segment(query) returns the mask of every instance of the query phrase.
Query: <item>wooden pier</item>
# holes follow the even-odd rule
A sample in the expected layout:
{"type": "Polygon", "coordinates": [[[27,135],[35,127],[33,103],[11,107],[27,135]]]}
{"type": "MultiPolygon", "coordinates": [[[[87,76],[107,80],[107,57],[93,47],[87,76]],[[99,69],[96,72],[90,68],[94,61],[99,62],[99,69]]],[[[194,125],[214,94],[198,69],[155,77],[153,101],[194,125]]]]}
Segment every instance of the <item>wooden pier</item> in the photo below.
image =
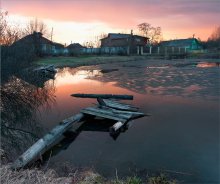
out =
{"type": "Polygon", "coordinates": [[[80,113],[69,118],[64,120],[47,134],[42,138],[40,139],[34,144],[26,151],[20,156],[15,161],[12,165],[12,168],[17,169],[22,168],[35,161],[41,157],[45,152],[51,148],[60,141],[62,140],[64,134],[67,130],[71,129],[71,131],[76,131],[83,125],[85,121],[91,117],[96,117],[113,120],[114,124],[109,127],[109,132],[111,136],[117,136],[120,132],[126,126],[129,121],[148,115],[141,112],[140,113],[138,108],[128,104],[122,103],[114,99],[121,99],[132,100],[134,96],[128,95],[123,95],[101,94],[72,94],[71,96],[82,98],[97,98],[98,105],[82,109],[80,113]]]}

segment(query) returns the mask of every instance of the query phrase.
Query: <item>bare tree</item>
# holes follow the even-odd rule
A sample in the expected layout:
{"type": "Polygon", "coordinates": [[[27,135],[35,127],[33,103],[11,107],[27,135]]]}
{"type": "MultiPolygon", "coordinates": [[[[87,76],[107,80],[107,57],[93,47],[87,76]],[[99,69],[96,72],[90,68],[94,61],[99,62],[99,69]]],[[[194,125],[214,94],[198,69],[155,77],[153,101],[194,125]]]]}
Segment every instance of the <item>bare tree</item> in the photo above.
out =
{"type": "Polygon", "coordinates": [[[149,38],[150,39],[150,43],[153,44],[158,43],[162,38],[162,31],[161,27],[153,27],[151,24],[147,23],[142,23],[137,26],[139,31],[141,35],[149,38]]]}
{"type": "Polygon", "coordinates": [[[105,38],[106,36],[107,38],[107,34],[106,33],[102,33],[99,35],[95,36],[94,43],[94,47],[99,48],[101,45],[101,39],[105,38]]]}
{"type": "Polygon", "coordinates": [[[209,36],[208,40],[215,41],[220,40],[220,26],[219,26],[216,28],[215,29],[212,33],[210,37],[209,36]]]}
{"type": "Polygon", "coordinates": [[[22,31],[16,26],[9,26],[8,21],[7,23],[8,12],[6,11],[2,11],[1,9],[0,14],[0,36],[1,34],[0,41],[0,45],[10,45],[19,39],[22,35],[22,31]]]}
{"type": "Polygon", "coordinates": [[[149,37],[150,33],[150,32],[152,28],[151,24],[147,23],[142,23],[137,26],[139,31],[140,31],[141,35],[147,37],[149,37]]]}
{"type": "Polygon", "coordinates": [[[0,11],[0,34],[3,35],[5,30],[7,26],[6,17],[8,14],[8,12],[6,12],[0,11]]]}
{"type": "Polygon", "coordinates": [[[45,37],[50,38],[51,36],[46,25],[43,21],[39,20],[36,18],[34,19],[29,21],[25,29],[24,30],[24,36],[26,35],[33,34],[35,32],[41,32],[44,36],[45,37]]]}
{"type": "Polygon", "coordinates": [[[154,27],[156,28],[152,27],[150,37],[151,43],[155,44],[159,42],[160,42],[160,41],[162,38],[162,32],[161,27],[154,27]]]}
{"type": "Polygon", "coordinates": [[[92,41],[85,41],[82,45],[85,47],[90,48],[94,48],[94,42],[92,41]]]}
{"type": "Polygon", "coordinates": [[[220,26],[219,26],[217,27],[216,27],[210,36],[205,44],[205,46],[209,49],[216,49],[218,48],[219,50],[220,46],[220,26]]]}
{"type": "Polygon", "coordinates": [[[84,42],[83,45],[84,46],[88,48],[99,48],[101,45],[101,39],[106,37],[108,35],[106,33],[102,33],[99,35],[95,36],[93,40],[84,42]]]}

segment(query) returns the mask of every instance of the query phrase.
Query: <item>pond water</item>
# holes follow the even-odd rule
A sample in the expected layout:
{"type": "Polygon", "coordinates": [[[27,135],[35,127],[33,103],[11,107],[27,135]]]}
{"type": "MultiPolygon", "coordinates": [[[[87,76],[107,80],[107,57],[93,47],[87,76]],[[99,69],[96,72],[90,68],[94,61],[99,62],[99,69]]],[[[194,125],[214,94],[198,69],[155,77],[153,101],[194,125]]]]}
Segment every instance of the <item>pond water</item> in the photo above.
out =
{"type": "Polygon", "coordinates": [[[182,67],[173,66],[168,68],[168,63],[164,63],[145,62],[141,61],[137,63],[123,63],[75,68],[67,68],[59,69],[54,80],[48,80],[44,86],[51,85],[55,87],[55,96],[56,101],[47,112],[41,109],[38,118],[46,128],[51,129],[62,120],[79,112],[82,108],[94,105],[96,99],[83,99],[71,97],[70,94],[77,93],[96,93],[129,94],[134,95],[134,100],[127,102],[139,107],[141,111],[152,114],[151,116],[138,119],[131,122],[129,129],[125,132],[120,134],[115,141],[106,130],[98,128],[97,122],[104,126],[105,122],[97,120],[92,120],[88,123],[92,124],[96,122],[93,129],[88,129],[79,133],[75,138],[63,142],[57,146],[59,148],[50,159],[49,167],[58,166],[62,163],[67,162],[76,167],[92,167],[100,173],[107,177],[114,177],[116,170],[120,177],[134,173],[141,173],[143,174],[161,172],[167,173],[187,183],[219,183],[219,157],[220,151],[219,147],[220,141],[219,127],[220,93],[220,72],[219,67],[197,67],[189,65],[182,67]]]}

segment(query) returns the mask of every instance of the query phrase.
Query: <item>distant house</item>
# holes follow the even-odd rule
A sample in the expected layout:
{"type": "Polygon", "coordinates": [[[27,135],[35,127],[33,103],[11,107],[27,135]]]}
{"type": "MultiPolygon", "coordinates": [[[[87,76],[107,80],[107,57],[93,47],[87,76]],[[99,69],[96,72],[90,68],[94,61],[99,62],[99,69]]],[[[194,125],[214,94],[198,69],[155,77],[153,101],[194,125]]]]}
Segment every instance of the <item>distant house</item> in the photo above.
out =
{"type": "Polygon", "coordinates": [[[64,45],[60,44],[61,43],[52,42],[52,54],[55,55],[61,55],[65,54],[65,49],[64,45]]]}
{"type": "Polygon", "coordinates": [[[38,56],[45,55],[45,54],[47,55],[51,54],[52,50],[52,42],[46,38],[44,38],[40,32],[33,32],[35,33],[26,36],[15,42],[13,45],[24,45],[28,44],[28,46],[33,48],[38,56]]]}
{"type": "Polygon", "coordinates": [[[86,48],[81,45],[82,44],[76,43],[72,43],[66,47],[68,49],[68,53],[71,55],[77,55],[82,53],[84,48],[86,48]]]}
{"type": "Polygon", "coordinates": [[[163,47],[167,47],[184,48],[190,51],[197,50],[203,49],[202,48],[202,46],[200,42],[195,38],[190,38],[186,39],[178,39],[174,40],[166,41],[161,42],[158,46],[163,47]]]}
{"type": "Polygon", "coordinates": [[[40,56],[47,55],[59,55],[65,53],[65,50],[64,45],[54,42],[42,36],[42,33],[38,32],[33,32],[33,34],[28,35],[22,38],[13,44],[14,45],[21,45],[28,44],[28,46],[33,48],[35,51],[36,55],[40,56]]]}
{"type": "Polygon", "coordinates": [[[109,33],[108,36],[102,39],[101,40],[101,51],[117,54],[127,54],[127,55],[131,54],[135,54],[142,55],[145,48],[149,41],[149,38],[137,35],[133,35],[133,33],[131,30],[131,34],[123,34],[117,33],[119,34],[113,33],[109,33]]]}

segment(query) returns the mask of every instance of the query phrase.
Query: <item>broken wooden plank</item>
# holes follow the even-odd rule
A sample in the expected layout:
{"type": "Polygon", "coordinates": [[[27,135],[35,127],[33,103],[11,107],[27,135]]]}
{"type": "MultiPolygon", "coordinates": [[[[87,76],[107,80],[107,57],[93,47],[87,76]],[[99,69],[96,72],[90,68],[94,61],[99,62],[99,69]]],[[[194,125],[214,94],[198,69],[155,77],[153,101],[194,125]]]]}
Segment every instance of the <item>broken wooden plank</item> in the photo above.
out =
{"type": "Polygon", "coordinates": [[[99,104],[103,106],[105,106],[116,109],[120,110],[131,111],[138,111],[138,108],[127,104],[120,103],[116,101],[104,99],[103,100],[104,103],[100,103],[100,102],[98,99],[99,104]]]}
{"type": "Polygon", "coordinates": [[[109,111],[109,110],[97,108],[95,107],[87,107],[89,108],[82,109],[81,112],[82,113],[91,115],[100,117],[114,120],[118,121],[125,122],[131,117],[131,115],[125,114],[118,114],[114,112],[109,111]]]}
{"type": "Polygon", "coordinates": [[[84,114],[80,113],[78,114],[73,116],[69,118],[64,120],[47,134],[42,138],[40,139],[34,144],[26,151],[12,164],[12,168],[15,169],[21,168],[26,166],[28,164],[35,159],[40,157],[43,153],[53,146],[56,142],[63,134],[65,132],[75,123],[79,122],[84,118],[84,114]]]}
{"type": "Polygon", "coordinates": [[[141,112],[126,111],[124,111],[112,109],[112,112],[115,113],[121,113],[125,115],[125,114],[130,115],[130,119],[141,117],[148,116],[148,114],[145,114],[141,112]]]}
{"type": "Polygon", "coordinates": [[[133,100],[133,96],[131,95],[122,95],[106,94],[83,94],[77,93],[79,94],[72,94],[70,95],[74,97],[85,98],[95,98],[110,99],[108,98],[116,99],[131,100],[133,100]]]}
{"type": "Polygon", "coordinates": [[[56,72],[54,65],[49,65],[45,66],[39,67],[33,70],[33,71],[42,72],[56,72]]]}
{"type": "Polygon", "coordinates": [[[129,119],[131,118],[133,114],[137,113],[139,112],[133,112],[135,113],[127,111],[122,111],[110,108],[111,107],[106,107],[104,106],[103,108],[95,107],[89,107],[85,109],[89,110],[88,109],[92,111],[98,112],[106,114],[110,114],[111,116],[113,113],[113,116],[118,116],[122,118],[129,119]]]}

